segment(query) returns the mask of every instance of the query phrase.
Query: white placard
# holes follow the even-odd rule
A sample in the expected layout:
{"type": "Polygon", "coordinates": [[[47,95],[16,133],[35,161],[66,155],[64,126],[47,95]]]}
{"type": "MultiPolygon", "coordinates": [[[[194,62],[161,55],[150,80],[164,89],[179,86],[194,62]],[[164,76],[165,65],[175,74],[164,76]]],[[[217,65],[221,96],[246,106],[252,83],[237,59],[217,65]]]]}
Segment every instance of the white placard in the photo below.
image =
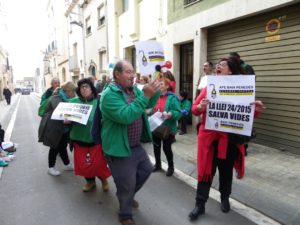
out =
{"type": "Polygon", "coordinates": [[[92,110],[92,105],[85,104],[73,103],[60,102],[54,111],[51,117],[51,119],[56,120],[63,120],[67,119],[67,120],[80,123],[86,125],[89,117],[92,110]]]}
{"type": "Polygon", "coordinates": [[[155,130],[156,128],[162,124],[164,120],[163,119],[162,114],[163,116],[162,112],[160,112],[158,111],[148,118],[149,123],[151,132],[155,130]]]}
{"type": "Polygon", "coordinates": [[[207,89],[207,96],[209,103],[207,106],[206,123],[205,128],[208,129],[240,134],[250,136],[253,124],[255,106],[251,105],[255,100],[255,75],[219,75],[217,76],[208,76],[207,89]]]}
{"type": "Polygon", "coordinates": [[[141,75],[152,75],[155,71],[155,66],[158,65],[163,65],[163,64],[165,60],[164,53],[162,45],[158,42],[153,40],[147,40],[149,41],[144,41],[138,42],[135,44],[136,52],[136,56],[138,60],[140,72],[141,75]]]}

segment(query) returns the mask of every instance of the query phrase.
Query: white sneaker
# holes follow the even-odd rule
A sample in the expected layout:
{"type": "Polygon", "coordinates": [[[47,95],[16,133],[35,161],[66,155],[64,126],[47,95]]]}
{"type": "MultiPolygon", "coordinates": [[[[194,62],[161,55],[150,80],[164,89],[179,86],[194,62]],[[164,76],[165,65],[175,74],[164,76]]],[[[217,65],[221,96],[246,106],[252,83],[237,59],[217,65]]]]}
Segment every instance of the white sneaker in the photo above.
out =
{"type": "Polygon", "coordinates": [[[53,168],[55,167],[52,167],[48,169],[48,174],[52,175],[53,176],[59,176],[60,174],[61,173],[53,168]]]}
{"type": "Polygon", "coordinates": [[[73,165],[71,162],[67,165],[65,165],[64,170],[66,171],[70,171],[74,170],[73,165]]]}
{"type": "Polygon", "coordinates": [[[16,155],[14,154],[12,155],[8,155],[8,156],[11,160],[15,159],[16,155]]]}

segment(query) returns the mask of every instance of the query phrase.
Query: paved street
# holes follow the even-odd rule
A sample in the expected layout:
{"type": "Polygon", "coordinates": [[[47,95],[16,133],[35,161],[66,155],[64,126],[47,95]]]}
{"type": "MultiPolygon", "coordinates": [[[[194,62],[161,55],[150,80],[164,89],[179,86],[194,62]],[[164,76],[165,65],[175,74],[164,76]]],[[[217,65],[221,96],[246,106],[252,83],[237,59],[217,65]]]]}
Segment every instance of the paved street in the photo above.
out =
{"type": "MultiPolygon", "coordinates": [[[[196,165],[195,134],[191,133],[185,136],[177,136],[177,141],[174,145],[176,175],[168,179],[164,173],[154,173],[136,198],[140,203],[140,208],[134,211],[134,216],[137,223],[147,225],[188,224],[278,224],[274,220],[257,216],[257,210],[270,216],[284,224],[299,224],[299,181],[297,169],[299,158],[277,152],[271,152],[277,158],[272,158],[275,163],[270,162],[270,150],[254,145],[250,149],[247,159],[247,172],[244,181],[234,180],[232,197],[231,202],[234,210],[227,214],[223,214],[220,210],[218,200],[219,196],[217,191],[212,190],[210,199],[207,205],[206,214],[196,222],[192,223],[188,220],[187,215],[194,205],[195,189],[191,186],[195,186],[196,165]],[[254,211],[238,202],[246,203],[255,209],[254,211]],[[289,194],[283,195],[283,191],[287,191],[289,194]],[[268,168],[263,171],[263,166],[268,168]],[[280,182],[285,177],[289,178],[280,182]],[[288,170],[287,167],[294,170],[288,170]]],[[[115,187],[112,179],[110,179],[111,190],[107,193],[103,193],[99,184],[97,190],[87,194],[80,191],[84,183],[82,178],[74,176],[72,172],[63,171],[61,177],[52,177],[47,174],[47,162],[48,148],[37,142],[37,131],[40,119],[37,114],[39,99],[35,94],[29,96],[14,96],[12,107],[1,106],[1,122],[6,129],[20,97],[20,101],[15,123],[11,135],[11,140],[18,144],[17,158],[3,171],[0,183],[0,197],[1,201],[0,218],[0,225],[64,224],[68,225],[99,224],[118,224],[117,217],[118,204],[115,195],[115,187]],[[13,216],[8,216],[13,212],[13,216]]],[[[151,144],[146,144],[145,147],[150,155],[153,151],[151,144]]],[[[62,169],[62,162],[58,159],[58,167],[62,169]]],[[[217,177],[213,186],[217,187],[217,177]]]]}

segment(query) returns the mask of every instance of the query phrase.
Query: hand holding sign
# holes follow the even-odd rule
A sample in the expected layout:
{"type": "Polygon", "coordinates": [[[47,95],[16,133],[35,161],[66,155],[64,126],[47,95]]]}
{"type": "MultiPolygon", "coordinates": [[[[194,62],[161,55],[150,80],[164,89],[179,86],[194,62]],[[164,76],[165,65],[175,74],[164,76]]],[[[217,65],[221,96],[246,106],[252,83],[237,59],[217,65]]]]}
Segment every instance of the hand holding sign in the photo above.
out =
{"type": "Polygon", "coordinates": [[[207,105],[209,102],[210,101],[206,98],[203,98],[199,104],[197,105],[197,109],[201,112],[205,110],[207,105]]]}
{"type": "Polygon", "coordinates": [[[260,113],[261,112],[265,109],[266,109],[266,108],[263,103],[263,102],[259,100],[255,100],[257,101],[250,103],[250,105],[255,105],[255,111],[260,113]]]}

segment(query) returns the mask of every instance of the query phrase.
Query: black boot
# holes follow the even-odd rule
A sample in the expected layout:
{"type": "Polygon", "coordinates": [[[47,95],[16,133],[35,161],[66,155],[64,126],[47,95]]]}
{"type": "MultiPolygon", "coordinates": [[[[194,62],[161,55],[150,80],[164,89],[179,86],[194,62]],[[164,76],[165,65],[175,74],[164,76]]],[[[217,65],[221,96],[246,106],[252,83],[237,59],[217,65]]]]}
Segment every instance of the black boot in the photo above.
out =
{"type": "Polygon", "coordinates": [[[174,172],[174,167],[169,167],[166,173],[166,176],[172,176],[174,172]]]}
{"type": "Polygon", "coordinates": [[[222,212],[227,213],[231,210],[230,209],[229,197],[222,197],[221,200],[221,208],[222,212]]]}
{"type": "Polygon", "coordinates": [[[205,205],[203,204],[198,204],[200,205],[196,205],[194,209],[190,212],[189,217],[191,221],[193,221],[197,219],[198,217],[199,216],[204,214],[205,212],[205,205]]]}
{"type": "Polygon", "coordinates": [[[152,172],[155,172],[163,170],[162,169],[161,164],[155,164],[155,165],[152,172]]]}

